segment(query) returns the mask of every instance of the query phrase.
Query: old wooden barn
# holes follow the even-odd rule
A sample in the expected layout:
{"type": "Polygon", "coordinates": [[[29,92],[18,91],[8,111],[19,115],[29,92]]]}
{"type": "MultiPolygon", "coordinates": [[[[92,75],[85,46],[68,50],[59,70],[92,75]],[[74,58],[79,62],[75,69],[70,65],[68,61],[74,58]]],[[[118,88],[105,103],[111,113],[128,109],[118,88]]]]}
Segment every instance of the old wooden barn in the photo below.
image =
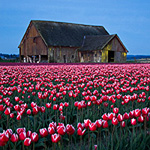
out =
{"type": "Polygon", "coordinates": [[[64,63],[87,62],[125,62],[126,60],[127,50],[120,39],[117,34],[110,35],[103,26],[97,26],[78,24],[60,22],[46,21],[38,21],[32,20],[29,25],[23,37],[19,46],[20,60],[22,62],[47,62],[64,63]]]}

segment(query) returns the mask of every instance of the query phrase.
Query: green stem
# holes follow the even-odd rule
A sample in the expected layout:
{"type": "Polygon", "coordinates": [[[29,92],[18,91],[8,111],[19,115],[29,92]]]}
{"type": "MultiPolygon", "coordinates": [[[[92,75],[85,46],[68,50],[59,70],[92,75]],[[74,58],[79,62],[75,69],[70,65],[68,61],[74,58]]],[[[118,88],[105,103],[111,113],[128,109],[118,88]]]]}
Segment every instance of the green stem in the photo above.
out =
{"type": "Polygon", "coordinates": [[[146,137],[146,120],[147,116],[145,116],[144,125],[144,131],[146,137]]]}
{"type": "Polygon", "coordinates": [[[33,142],[33,150],[35,150],[35,142],[33,142]]]}
{"type": "Polygon", "coordinates": [[[111,150],[113,150],[113,135],[115,130],[115,126],[114,124],[113,129],[111,139],[111,150]]]}
{"type": "Polygon", "coordinates": [[[82,136],[80,136],[80,150],[82,150],[82,136]]]}

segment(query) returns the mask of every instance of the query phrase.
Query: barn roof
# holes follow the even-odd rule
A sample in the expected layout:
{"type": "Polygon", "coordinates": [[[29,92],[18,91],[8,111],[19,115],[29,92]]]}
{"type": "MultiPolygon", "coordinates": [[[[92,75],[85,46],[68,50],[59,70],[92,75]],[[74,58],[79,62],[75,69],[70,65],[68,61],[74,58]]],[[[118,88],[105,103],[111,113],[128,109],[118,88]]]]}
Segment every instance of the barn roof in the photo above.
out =
{"type": "Polygon", "coordinates": [[[108,42],[116,36],[116,34],[112,35],[103,35],[89,36],[85,36],[83,42],[82,47],[80,49],[81,51],[85,51],[90,50],[88,51],[93,50],[102,50],[105,46],[105,44],[106,46],[108,42]]]}
{"type": "Polygon", "coordinates": [[[83,43],[80,49],[79,47],[80,52],[81,51],[89,51],[98,50],[102,50],[114,37],[118,37],[117,38],[121,44],[124,48],[127,53],[128,51],[123,44],[117,35],[118,34],[114,34],[112,35],[102,35],[86,36],[84,38],[83,43]]]}
{"type": "Polygon", "coordinates": [[[48,46],[64,46],[77,47],[81,47],[81,44],[82,46],[84,36],[97,35],[109,35],[109,34],[105,29],[103,26],[95,26],[79,24],[67,23],[60,22],[46,21],[39,21],[33,20],[35,21],[31,21],[34,25],[48,46]]]}

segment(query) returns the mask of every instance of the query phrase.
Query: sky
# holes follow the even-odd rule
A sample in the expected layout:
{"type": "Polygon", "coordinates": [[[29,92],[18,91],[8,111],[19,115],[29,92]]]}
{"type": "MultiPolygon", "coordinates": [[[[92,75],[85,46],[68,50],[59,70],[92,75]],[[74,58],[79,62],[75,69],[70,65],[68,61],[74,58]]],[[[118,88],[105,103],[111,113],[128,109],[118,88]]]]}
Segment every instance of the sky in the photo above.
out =
{"type": "Polygon", "coordinates": [[[80,24],[93,25],[104,26],[107,31],[111,34],[117,34],[129,52],[128,55],[150,55],[150,0],[0,0],[0,53],[15,54],[19,54],[19,50],[18,47],[25,32],[31,20],[41,20],[54,21],[74,23],[80,24]]]}

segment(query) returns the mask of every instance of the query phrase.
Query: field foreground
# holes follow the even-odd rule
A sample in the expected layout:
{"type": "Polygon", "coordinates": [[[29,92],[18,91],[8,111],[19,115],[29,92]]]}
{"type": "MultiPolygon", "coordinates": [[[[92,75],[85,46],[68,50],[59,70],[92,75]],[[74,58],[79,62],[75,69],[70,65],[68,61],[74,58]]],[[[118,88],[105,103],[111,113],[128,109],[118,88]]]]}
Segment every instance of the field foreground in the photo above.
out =
{"type": "Polygon", "coordinates": [[[97,64],[93,65],[88,64],[68,65],[16,65],[0,66],[0,149],[14,150],[37,149],[45,149],[62,150],[66,149],[73,150],[77,149],[96,150],[124,150],[128,149],[145,150],[150,149],[150,76],[150,64],[97,64]]]}

